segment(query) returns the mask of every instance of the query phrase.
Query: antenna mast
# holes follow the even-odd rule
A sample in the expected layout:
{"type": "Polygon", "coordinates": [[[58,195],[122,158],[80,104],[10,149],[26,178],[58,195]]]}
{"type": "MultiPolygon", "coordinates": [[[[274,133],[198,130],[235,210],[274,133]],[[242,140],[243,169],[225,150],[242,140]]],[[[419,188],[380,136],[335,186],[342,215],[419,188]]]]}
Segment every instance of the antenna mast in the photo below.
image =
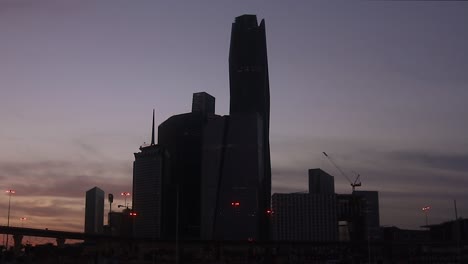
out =
{"type": "Polygon", "coordinates": [[[155,111],[153,108],[153,113],[152,126],[152,130],[151,145],[155,145],[155,128],[154,130],[155,126],[155,111]]]}

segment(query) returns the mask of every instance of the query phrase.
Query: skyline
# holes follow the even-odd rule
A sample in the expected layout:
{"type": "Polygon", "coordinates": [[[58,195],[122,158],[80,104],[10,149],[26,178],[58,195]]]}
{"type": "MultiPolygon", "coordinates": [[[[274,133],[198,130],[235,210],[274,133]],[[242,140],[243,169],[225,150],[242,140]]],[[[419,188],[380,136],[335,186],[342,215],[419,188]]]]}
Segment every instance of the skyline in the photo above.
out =
{"type": "MultiPolygon", "coordinates": [[[[14,218],[27,217],[32,220],[23,225],[43,227],[62,225],[64,230],[83,230],[84,192],[95,186],[115,194],[131,190],[132,157],[140,145],[150,141],[152,108],[156,108],[156,123],[160,124],[170,116],[190,111],[192,93],[205,91],[217,98],[217,114],[227,114],[229,106],[228,58],[230,27],[234,17],[251,12],[266,21],[271,97],[270,139],[272,163],[272,192],[295,192],[307,189],[307,169],[320,168],[334,176],[337,193],[349,193],[351,189],[345,180],[321,154],[325,150],[350,175],[352,170],[361,174],[363,186],[357,189],[380,191],[381,224],[417,228],[425,222],[421,208],[430,204],[429,223],[436,223],[453,219],[453,199],[457,199],[459,216],[466,217],[468,210],[466,187],[468,168],[466,106],[468,77],[464,74],[468,68],[467,37],[464,30],[468,5],[464,3],[428,3],[372,2],[337,5],[323,2],[282,5],[275,3],[197,5],[173,3],[166,8],[150,2],[134,5],[122,1],[97,3],[44,1],[39,4],[32,1],[5,1],[0,4],[0,30],[8,41],[0,43],[0,54],[6,63],[0,64],[0,79],[2,83],[0,145],[0,177],[3,188],[18,191],[12,199],[11,225],[15,225],[14,218]]],[[[6,195],[0,205],[6,205],[6,195]]]]}

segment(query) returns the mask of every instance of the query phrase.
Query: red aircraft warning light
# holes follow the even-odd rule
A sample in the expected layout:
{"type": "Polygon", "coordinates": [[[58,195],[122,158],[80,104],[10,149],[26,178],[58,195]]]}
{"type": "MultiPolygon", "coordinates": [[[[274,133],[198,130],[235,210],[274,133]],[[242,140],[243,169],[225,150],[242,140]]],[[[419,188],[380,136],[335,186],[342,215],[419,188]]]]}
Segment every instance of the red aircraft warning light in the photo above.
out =
{"type": "Polygon", "coordinates": [[[133,216],[137,216],[137,213],[135,212],[130,212],[129,215],[135,217],[133,216]]]}
{"type": "Polygon", "coordinates": [[[240,202],[236,201],[235,202],[231,202],[231,206],[235,207],[239,207],[240,206],[240,202]]]}
{"type": "Polygon", "coordinates": [[[274,213],[271,209],[267,209],[266,212],[268,215],[272,215],[274,213]]]}

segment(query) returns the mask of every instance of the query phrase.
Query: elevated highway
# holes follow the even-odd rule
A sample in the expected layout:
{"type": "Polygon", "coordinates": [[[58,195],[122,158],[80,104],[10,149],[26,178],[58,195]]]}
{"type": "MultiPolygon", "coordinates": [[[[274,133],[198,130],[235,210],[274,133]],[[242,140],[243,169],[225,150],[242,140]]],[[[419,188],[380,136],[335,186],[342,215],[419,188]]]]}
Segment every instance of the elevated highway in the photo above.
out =
{"type": "Polygon", "coordinates": [[[91,234],[80,232],[63,231],[46,229],[41,229],[18,227],[9,227],[0,225],[0,234],[7,234],[12,235],[14,240],[15,248],[21,248],[22,240],[24,236],[29,236],[49,238],[56,238],[58,248],[64,245],[66,239],[93,241],[120,240],[130,241],[133,239],[129,237],[121,237],[99,234],[91,234]]]}

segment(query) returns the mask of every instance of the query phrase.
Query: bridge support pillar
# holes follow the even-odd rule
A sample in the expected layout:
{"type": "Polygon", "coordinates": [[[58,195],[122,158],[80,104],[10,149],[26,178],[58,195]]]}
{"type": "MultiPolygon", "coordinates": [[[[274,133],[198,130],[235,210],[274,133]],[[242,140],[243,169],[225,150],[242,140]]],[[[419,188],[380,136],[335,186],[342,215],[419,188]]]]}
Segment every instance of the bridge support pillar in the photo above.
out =
{"type": "Polygon", "coordinates": [[[57,247],[59,248],[63,248],[65,244],[66,239],[64,238],[56,238],[57,247]]]}
{"type": "Polygon", "coordinates": [[[14,242],[14,250],[15,252],[19,252],[21,250],[22,244],[23,235],[18,234],[14,234],[13,236],[14,242]]]}

